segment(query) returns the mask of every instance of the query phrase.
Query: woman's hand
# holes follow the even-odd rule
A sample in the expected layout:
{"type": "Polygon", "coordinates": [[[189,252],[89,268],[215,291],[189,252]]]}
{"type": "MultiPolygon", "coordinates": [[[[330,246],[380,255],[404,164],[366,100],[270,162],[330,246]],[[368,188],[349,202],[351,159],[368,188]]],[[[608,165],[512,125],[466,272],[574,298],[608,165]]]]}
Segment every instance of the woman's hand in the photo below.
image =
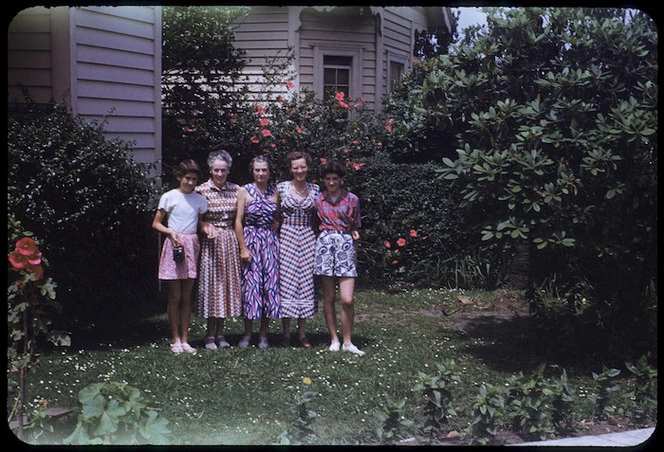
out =
{"type": "Polygon", "coordinates": [[[181,244],[179,240],[178,233],[175,231],[170,230],[168,234],[169,237],[172,242],[174,247],[178,247],[182,245],[181,244]]]}
{"type": "Polygon", "coordinates": [[[240,251],[240,255],[242,262],[246,263],[250,263],[251,261],[251,252],[247,249],[249,248],[244,248],[240,251]]]}
{"type": "Polygon", "coordinates": [[[216,228],[211,224],[207,222],[203,222],[205,223],[202,223],[202,229],[203,231],[206,235],[208,239],[212,239],[215,238],[216,234],[216,228]]]}
{"type": "Polygon", "coordinates": [[[355,241],[359,240],[360,236],[359,231],[355,230],[352,230],[351,232],[351,236],[354,241],[355,241]]]}

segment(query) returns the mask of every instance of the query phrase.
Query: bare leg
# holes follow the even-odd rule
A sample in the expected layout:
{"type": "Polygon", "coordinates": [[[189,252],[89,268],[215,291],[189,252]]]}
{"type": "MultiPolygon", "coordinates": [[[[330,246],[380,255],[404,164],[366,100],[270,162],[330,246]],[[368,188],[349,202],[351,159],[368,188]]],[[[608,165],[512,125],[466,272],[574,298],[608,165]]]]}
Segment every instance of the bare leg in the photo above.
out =
{"type": "Polygon", "coordinates": [[[261,324],[259,333],[259,337],[266,338],[268,333],[270,320],[269,318],[263,317],[261,320],[261,324]]]}
{"type": "Polygon", "coordinates": [[[298,334],[300,341],[306,337],[306,333],[305,328],[306,330],[306,318],[298,318],[298,334]]]}
{"type": "Polygon", "coordinates": [[[339,342],[337,331],[337,326],[335,306],[335,281],[334,277],[324,276],[322,278],[322,283],[324,294],[324,311],[326,322],[332,343],[339,342]]]}
{"type": "Polygon", "coordinates": [[[179,324],[180,318],[181,281],[182,280],[168,280],[168,299],[167,310],[173,344],[180,344],[182,340],[180,334],[180,328],[179,324]]]}
{"type": "Polygon", "coordinates": [[[284,317],[282,320],[283,330],[283,337],[285,338],[289,338],[290,336],[290,331],[291,319],[289,318],[284,317]]]}
{"type": "Polygon", "coordinates": [[[181,340],[184,343],[188,343],[189,326],[191,314],[192,294],[195,280],[193,279],[182,280],[182,286],[181,284],[182,292],[180,306],[181,340]]]}
{"type": "Polygon", "coordinates": [[[343,344],[347,345],[351,344],[351,339],[354,320],[354,292],[355,278],[349,277],[345,278],[339,278],[339,289],[342,308],[341,313],[342,332],[343,338],[343,344]]]}
{"type": "Polygon", "coordinates": [[[253,321],[254,320],[245,318],[244,321],[244,336],[249,336],[249,338],[252,334],[252,329],[253,321]]]}

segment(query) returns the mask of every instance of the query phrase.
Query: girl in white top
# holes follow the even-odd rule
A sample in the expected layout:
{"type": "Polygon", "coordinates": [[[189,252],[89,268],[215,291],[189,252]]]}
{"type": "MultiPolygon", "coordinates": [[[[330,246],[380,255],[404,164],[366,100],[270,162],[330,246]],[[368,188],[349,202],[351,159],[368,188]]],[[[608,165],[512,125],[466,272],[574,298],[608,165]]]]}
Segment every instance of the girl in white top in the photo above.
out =
{"type": "Polygon", "coordinates": [[[162,248],[158,277],[168,283],[168,314],[172,337],[171,350],[175,353],[195,353],[196,349],[188,345],[188,336],[191,307],[192,293],[197,274],[197,263],[200,251],[200,246],[197,231],[200,218],[207,210],[207,201],[205,197],[194,190],[201,175],[200,166],[192,159],[182,161],[173,171],[179,183],[179,187],[165,193],[161,196],[153,222],[152,227],[167,236],[162,248]]]}

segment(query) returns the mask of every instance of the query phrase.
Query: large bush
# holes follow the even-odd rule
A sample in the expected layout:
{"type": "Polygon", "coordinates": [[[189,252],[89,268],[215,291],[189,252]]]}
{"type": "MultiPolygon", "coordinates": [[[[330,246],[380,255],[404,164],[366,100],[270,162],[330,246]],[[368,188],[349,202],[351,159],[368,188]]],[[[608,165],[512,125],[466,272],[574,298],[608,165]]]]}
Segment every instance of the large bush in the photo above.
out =
{"type": "Polygon", "coordinates": [[[413,153],[423,160],[443,161],[446,167],[442,175],[462,191],[464,212],[475,220],[477,238],[489,245],[521,252],[533,287],[553,288],[574,310],[590,304],[598,309],[598,323],[624,330],[633,338],[645,332],[644,339],[651,337],[656,308],[657,234],[657,49],[658,37],[655,23],[644,12],[619,9],[545,8],[490,9],[486,28],[472,31],[449,54],[417,65],[401,94],[387,110],[401,130],[401,140],[388,142],[386,148],[396,160],[413,153]],[[401,141],[409,142],[413,149],[402,150],[401,141]]]}
{"type": "Polygon", "coordinates": [[[151,228],[153,212],[150,205],[156,195],[149,176],[153,165],[139,163],[132,158],[130,143],[106,139],[103,133],[103,123],[93,123],[72,115],[64,107],[56,106],[50,113],[36,113],[25,117],[8,119],[8,210],[21,224],[43,240],[43,253],[48,255],[53,276],[59,285],[59,299],[66,312],[78,318],[93,313],[112,312],[148,297],[151,288],[156,288],[157,239],[151,228]]]}

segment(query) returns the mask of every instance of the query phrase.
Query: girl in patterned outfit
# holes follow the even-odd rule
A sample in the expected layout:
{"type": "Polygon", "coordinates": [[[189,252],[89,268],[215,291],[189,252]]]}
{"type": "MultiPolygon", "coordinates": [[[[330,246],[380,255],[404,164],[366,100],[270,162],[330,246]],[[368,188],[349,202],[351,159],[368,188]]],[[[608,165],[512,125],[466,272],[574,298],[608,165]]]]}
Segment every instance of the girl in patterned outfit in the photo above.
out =
{"type": "Polygon", "coordinates": [[[196,349],[188,345],[188,335],[191,310],[191,301],[194,284],[197,276],[197,268],[200,246],[197,231],[198,222],[207,209],[207,202],[205,197],[194,191],[197,183],[201,176],[201,169],[194,160],[189,159],[182,162],[175,168],[174,173],[179,183],[179,187],[165,193],[161,196],[153,222],[152,227],[168,237],[163,244],[158,273],[159,279],[166,281],[168,286],[168,314],[172,337],[171,350],[175,353],[195,353],[196,349]],[[167,220],[166,226],[163,220],[167,220]]]}
{"type": "Polygon", "coordinates": [[[312,223],[315,210],[315,200],[319,193],[319,187],[306,181],[308,169],[311,163],[311,156],[300,151],[289,154],[290,170],[294,180],[279,183],[277,187],[280,201],[282,220],[280,235],[280,294],[281,312],[283,319],[283,333],[281,345],[287,347],[290,343],[290,328],[291,318],[297,318],[299,342],[302,347],[310,349],[311,345],[305,334],[306,319],[314,316],[317,311],[317,303],[314,285],[314,259],[316,239],[312,223]]]}
{"type": "Polygon", "coordinates": [[[320,232],[316,242],[314,274],[321,275],[324,295],[324,308],[326,321],[331,338],[330,351],[338,351],[340,347],[337,329],[335,302],[336,295],[335,278],[338,279],[340,296],[342,308],[341,315],[343,341],[342,350],[361,355],[365,354],[351,342],[352,329],[354,320],[354,287],[356,274],[356,244],[360,236],[357,229],[361,227],[359,197],[341,188],[344,174],[344,167],[336,161],[329,161],[321,167],[320,175],[326,190],[315,199],[320,232]]]}
{"type": "Polygon", "coordinates": [[[234,230],[239,186],[226,180],[232,165],[232,157],[224,150],[210,152],[207,161],[211,176],[208,181],[198,186],[195,190],[206,197],[208,204],[208,212],[202,217],[201,228],[208,238],[202,238],[197,295],[194,306],[194,313],[200,317],[207,318],[207,336],[205,342],[205,349],[213,349],[230,346],[223,336],[225,317],[240,316],[242,312],[241,297],[241,273],[238,241],[234,230]]]}
{"type": "Polygon", "coordinates": [[[238,199],[235,229],[239,244],[242,263],[242,297],[245,332],[238,345],[242,348],[247,347],[251,339],[253,319],[260,319],[259,348],[268,348],[267,336],[270,318],[280,318],[279,279],[279,243],[277,234],[273,227],[278,209],[277,187],[268,183],[270,173],[268,159],[263,156],[257,156],[250,162],[250,170],[254,178],[254,182],[241,187],[238,193],[238,199]]]}

